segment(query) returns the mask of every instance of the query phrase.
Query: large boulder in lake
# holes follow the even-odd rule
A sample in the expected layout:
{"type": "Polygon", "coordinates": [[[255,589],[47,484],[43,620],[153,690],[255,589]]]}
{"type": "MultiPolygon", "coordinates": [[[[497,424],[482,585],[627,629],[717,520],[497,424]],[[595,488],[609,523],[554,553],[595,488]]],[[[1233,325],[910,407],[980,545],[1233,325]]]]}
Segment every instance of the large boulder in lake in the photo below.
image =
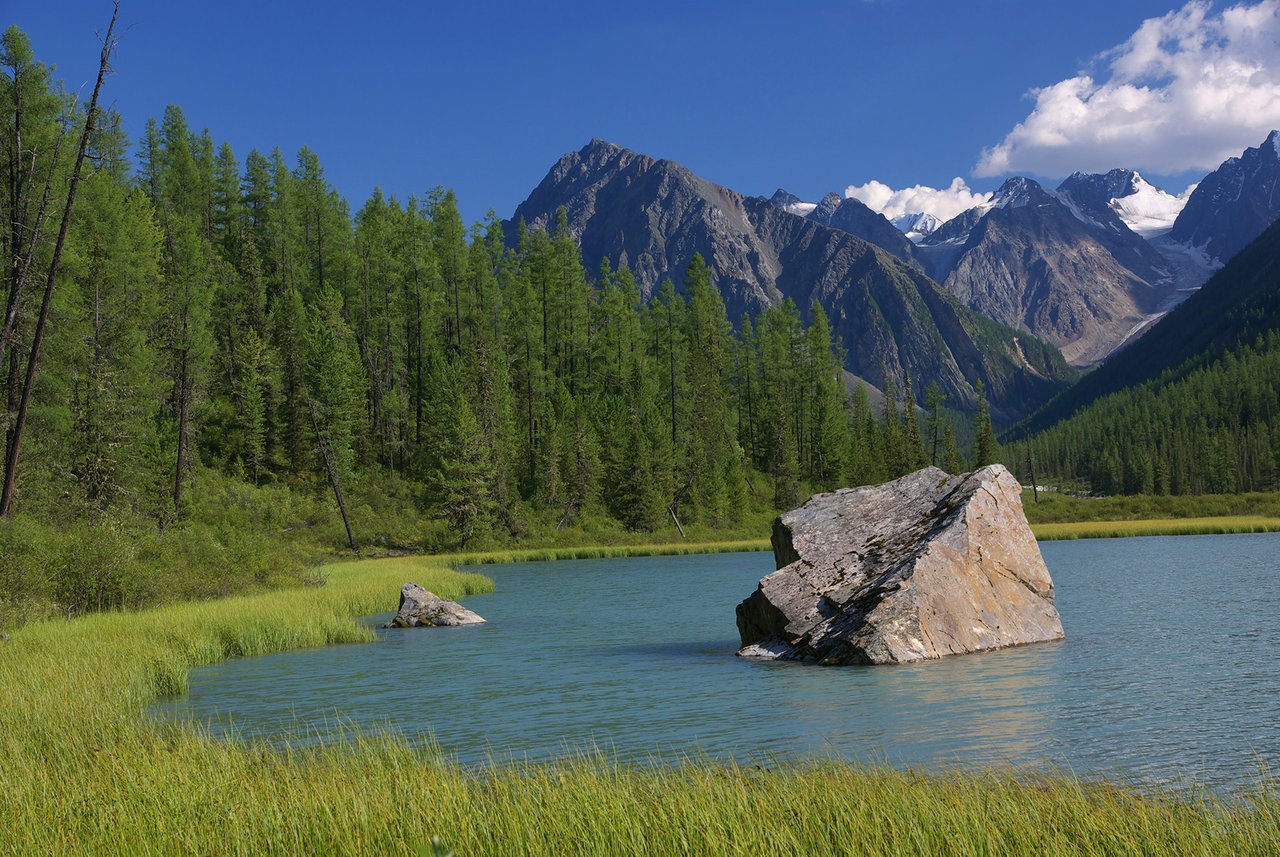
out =
{"type": "Polygon", "coordinates": [[[402,587],[398,613],[383,627],[456,626],[482,624],[486,622],[482,617],[457,603],[440,598],[416,583],[407,583],[402,587]]]}
{"type": "Polygon", "coordinates": [[[772,541],[778,570],[762,579],[757,590],[736,608],[742,646],[739,655],[814,662],[831,665],[903,663],[1063,638],[1064,634],[1054,599],[1053,583],[1022,509],[1020,483],[1001,465],[992,465],[958,477],[930,467],[885,484],[816,495],[801,507],[775,519],[772,541]]]}

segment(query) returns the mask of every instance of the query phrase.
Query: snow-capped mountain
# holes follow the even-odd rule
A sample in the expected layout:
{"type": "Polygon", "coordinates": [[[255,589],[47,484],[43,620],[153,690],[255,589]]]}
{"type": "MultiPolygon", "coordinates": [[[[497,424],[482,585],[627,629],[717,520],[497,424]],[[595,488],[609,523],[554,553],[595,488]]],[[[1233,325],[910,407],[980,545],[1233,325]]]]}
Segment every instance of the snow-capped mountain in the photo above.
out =
{"type": "Polygon", "coordinates": [[[1057,345],[1070,362],[1083,367],[1096,363],[1129,338],[1134,331],[1164,309],[1176,292],[1175,274],[1169,262],[1146,241],[1127,227],[1091,182],[1069,181],[1064,189],[1049,190],[1032,179],[1019,176],[1008,179],[984,205],[969,210],[942,225],[916,246],[929,274],[969,306],[1004,323],[1026,329],[1057,345]]]}
{"type": "Polygon", "coordinates": [[[1273,130],[1260,147],[1246,149],[1241,156],[1228,159],[1199,183],[1189,197],[1168,234],[1171,241],[1202,251],[1219,262],[1227,261],[1257,237],[1280,216],[1280,132],[1273,130]]]}
{"type": "Polygon", "coordinates": [[[1074,173],[1052,189],[1024,176],[1011,177],[982,204],[942,223],[929,212],[912,212],[890,220],[860,202],[833,193],[812,204],[779,189],[771,201],[778,208],[868,240],[922,269],[968,306],[996,320],[1031,331],[1058,346],[1072,364],[1090,366],[1141,335],[1149,326],[1201,286],[1218,268],[1280,216],[1280,133],[1273,132],[1261,146],[1248,149],[1181,194],[1169,193],[1130,168],[1100,173],[1074,173]]]}
{"type": "Polygon", "coordinates": [[[914,243],[918,243],[942,225],[942,221],[932,214],[925,212],[914,212],[898,216],[890,221],[897,228],[910,240],[914,243]]]}
{"type": "Polygon", "coordinates": [[[1149,183],[1135,172],[1133,176],[1133,189],[1131,193],[1112,198],[1111,207],[1132,230],[1146,238],[1153,238],[1168,232],[1185,206],[1195,186],[1190,187],[1181,195],[1174,195],[1149,183]]]}
{"type": "Polygon", "coordinates": [[[1088,174],[1076,172],[1063,181],[1057,189],[1058,194],[1077,209],[1077,215],[1113,229],[1118,228],[1107,210],[1130,230],[1145,238],[1151,239],[1168,232],[1187,201],[1190,190],[1180,196],[1173,195],[1149,182],[1135,171],[1128,169],[1114,169],[1104,174],[1088,174]]]}

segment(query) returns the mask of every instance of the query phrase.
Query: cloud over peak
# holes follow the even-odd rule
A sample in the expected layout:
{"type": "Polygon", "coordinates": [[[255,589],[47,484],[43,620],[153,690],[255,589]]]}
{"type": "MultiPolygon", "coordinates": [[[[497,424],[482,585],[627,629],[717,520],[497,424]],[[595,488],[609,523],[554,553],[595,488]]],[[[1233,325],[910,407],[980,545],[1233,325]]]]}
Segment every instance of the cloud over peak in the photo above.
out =
{"type": "Polygon", "coordinates": [[[969,209],[989,201],[992,193],[977,193],[971,190],[962,178],[956,176],[947,188],[940,189],[919,185],[896,190],[881,182],[872,180],[860,185],[850,185],[845,190],[845,197],[858,199],[869,207],[891,219],[910,213],[929,213],[944,222],[969,209]]]}
{"type": "Polygon", "coordinates": [[[1211,170],[1246,146],[1255,145],[1280,124],[1280,0],[1267,0],[1230,6],[1215,14],[1209,1],[1193,0],[1178,10],[1145,21],[1126,42],[1096,57],[1093,69],[1031,92],[1036,104],[1030,114],[993,147],[984,150],[973,172],[984,177],[1016,172],[1053,176],[1080,170],[1096,173],[1121,164],[1166,174],[1192,169],[1211,170]]]}

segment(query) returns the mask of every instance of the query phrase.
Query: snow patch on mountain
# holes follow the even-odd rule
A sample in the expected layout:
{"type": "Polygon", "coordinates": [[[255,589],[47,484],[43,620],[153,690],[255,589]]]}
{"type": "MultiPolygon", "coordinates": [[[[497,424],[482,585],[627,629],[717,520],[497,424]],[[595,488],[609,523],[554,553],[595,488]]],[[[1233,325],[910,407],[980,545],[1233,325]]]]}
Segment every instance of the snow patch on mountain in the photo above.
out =
{"type": "Polygon", "coordinates": [[[1195,291],[1218,270],[1223,267],[1223,263],[1210,255],[1205,247],[1176,241],[1166,234],[1161,234],[1149,239],[1151,245],[1170,263],[1175,290],[1184,297],[1195,291]]]}
{"type": "Polygon", "coordinates": [[[891,220],[894,226],[904,233],[906,237],[914,243],[918,243],[937,229],[943,223],[939,218],[928,212],[912,212],[896,217],[891,220]]]}
{"type": "Polygon", "coordinates": [[[1176,196],[1147,182],[1140,174],[1134,173],[1131,193],[1111,199],[1109,205],[1127,226],[1143,238],[1152,239],[1168,232],[1197,185],[1193,184],[1181,194],[1176,196]]]}
{"type": "Polygon", "coordinates": [[[817,207],[817,203],[806,202],[782,188],[778,188],[769,201],[775,206],[783,210],[801,217],[805,217],[817,207]]]}

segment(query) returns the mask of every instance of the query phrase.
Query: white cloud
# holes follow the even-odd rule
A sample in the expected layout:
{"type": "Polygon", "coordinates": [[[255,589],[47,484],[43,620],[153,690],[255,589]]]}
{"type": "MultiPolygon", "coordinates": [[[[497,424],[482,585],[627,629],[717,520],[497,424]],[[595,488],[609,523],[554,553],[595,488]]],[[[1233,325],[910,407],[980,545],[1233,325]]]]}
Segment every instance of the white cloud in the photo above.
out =
{"type": "Polygon", "coordinates": [[[1280,126],[1280,0],[1263,0],[1231,6],[1215,14],[1209,1],[1194,0],[1179,10],[1145,21],[1127,41],[1094,59],[1095,69],[1030,92],[1036,104],[1029,116],[1013,128],[999,144],[985,150],[973,171],[979,176],[994,176],[1016,171],[1056,177],[1078,169],[1095,172],[1123,165],[1162,174],[1192,169],[1212,169],[1247,146],[1260,144],[1270,130],[1280,126]]]}
{"type": "Polygon", "coordinates": [[[869,207],[891,219],[909,213],[927,212],[944,222],[966,210],[987,202],[991,197],[992,193],[974,193],[961,178],[955,177],[947,188],[940,189],[920,185],[896,190],[881,182],[873,180],[861,185],[851,185],[845,189],[845,197],[858,199],[869,207]]]}

